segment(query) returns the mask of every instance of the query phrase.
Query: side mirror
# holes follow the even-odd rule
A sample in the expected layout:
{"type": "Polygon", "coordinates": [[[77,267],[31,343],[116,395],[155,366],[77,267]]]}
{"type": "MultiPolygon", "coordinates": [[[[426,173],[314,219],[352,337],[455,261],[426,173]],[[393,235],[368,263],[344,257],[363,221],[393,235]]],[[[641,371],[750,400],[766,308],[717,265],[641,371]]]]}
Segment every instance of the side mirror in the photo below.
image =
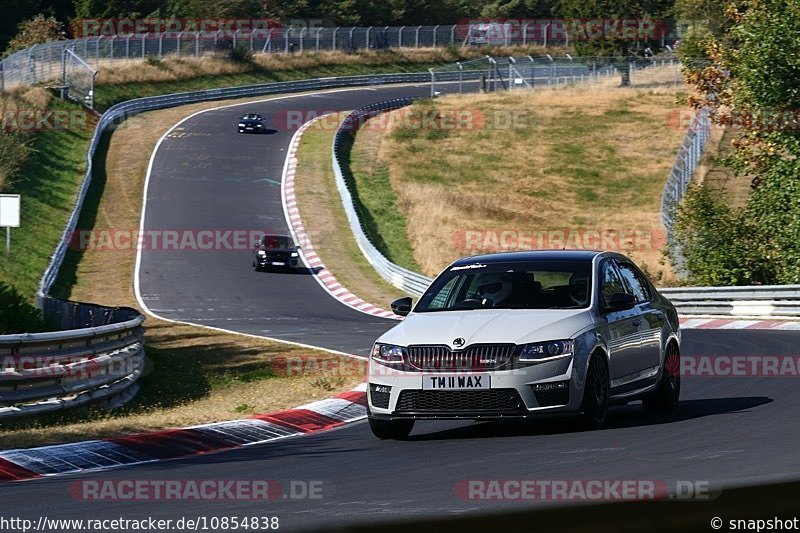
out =
{"type": "Polygon", "coordinates": [[[603,310],[607,312],[625,310],[633,308],[636,304],[636,300],[635,296],[625,293],[614,293],[607,299],[605,308],[603,310]]]}
{"type": "Polygon", "coordinates": [[[255,241],[253,244],[254,249],[255,248],[259,248],[260,244],[260,242],[259,241],[255,241]]]}
{"type": "Polygon", "coordinates": [[[396,300],[391,303],[391,309],[394,314],[401,316],[406,316],[410,313],[412,305],[412,297],[405,297],[396,300]]]}

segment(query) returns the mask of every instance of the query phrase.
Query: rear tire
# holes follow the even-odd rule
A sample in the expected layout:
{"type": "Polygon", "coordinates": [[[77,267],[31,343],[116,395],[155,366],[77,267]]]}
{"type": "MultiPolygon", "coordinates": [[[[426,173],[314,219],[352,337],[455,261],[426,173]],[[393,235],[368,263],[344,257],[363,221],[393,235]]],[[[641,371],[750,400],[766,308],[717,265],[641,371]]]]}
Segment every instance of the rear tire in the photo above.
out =
{"type": "Polygon", "coordinates": [[[669,343],[666,353],[660,381],[654,393],[650,396],[643,399],[643,405],[646,411],[651,412],[662,412],[674,410],[678,405],[680,394],[680,357],[679,352],[674,343],[669,343]]]}
{"type": "Polygon", "coordinates": [[[385,420],[369,417],[368,419],[370,428],[373,434],[379,439],[402,440],[406,439],[411,432],[414,426],[414,420],[385,420]]]}
{"type": "Polygon", "coordinates": [[[592,357],[588,367],[581,412],[582,426],[586,429],[600,429],[605,423],[608,409],[610,385],[608,366],[602,353],[596,353],[592,357]]]}

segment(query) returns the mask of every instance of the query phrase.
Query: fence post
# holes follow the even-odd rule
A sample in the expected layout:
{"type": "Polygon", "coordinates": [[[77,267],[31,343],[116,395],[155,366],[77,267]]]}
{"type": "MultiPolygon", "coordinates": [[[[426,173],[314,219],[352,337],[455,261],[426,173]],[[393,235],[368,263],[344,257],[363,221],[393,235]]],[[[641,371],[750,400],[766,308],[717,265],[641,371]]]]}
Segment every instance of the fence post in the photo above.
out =
{"type": "Polygon", "coordinates": [[[463,66],[461,62],[457,62],[457,63],[459,70],[459,94],[463,94],[463,66]]]}
{"type": "Polygon", "coordinates": [[[353,37],[356,27],[352,27],[349,33],[348,38],[348,46],[349,50],[354,51],[355,49],[354,39],[353,37]]]}
{"type": "Polygon", "coordinates": [[[332,39],[332,50],[336,52],[337,46],[337,33],[339,29],[338,25],[336,28],[334,28],[332,39]]]}
{"type": "Polygon", "coordinates": [[[110,58],[113,59],[115,58],[115,40],[117,39],[118,35],[113,35],[111,39],[110,48],[110,58]]]}
{"type": "Polygon", "coordinates": [[[529,23],[525,23],[523,26],[523,46],[527,45],[527,29],[529,25],[529,23]]]}
{"type": "Polygon", "coordinates": [[[163,58],[163,42],[164,32],[163,32],[159,34],[159,38],[158,55],[159,59],[163,58]]]}
{"type": "Polygon", "coordinates": [[[419,49],[419,39],[420,31],[422,26],[418,26],[416,31],[415,38],[415,48],[419,49]]]}
{"type": "Polygon", "coordinates": [[[369,26],[366,30],[365,43],[366,47],[368,50],[372,48],[370,44],[370,34],[373,27],[369,26]]]}
{"type": "Polygon", "coordinates": [[[405,27],[406,26],[402,26],[399,28],[398,41],[398,48],[402,48],[403,47],[402,36],[403,30],[405,27]]]}
{"type": "Polygon", "coordinates": [[[451,45],[455,44],[455,33],[457,25],[453,25],[451,28],[450,37],[450,43],[451,45]]]}
{"type": "Polygon", "coordinates": [[[317,28],[315,50],[318,51],[320,50],[320,34],[323,28],[321,27],[319,28],[317,28]]]}
{"type": "Polygon", "coordinates": [[[440,25],[435,25],[433,31],[433,47],[436,47],[437,45],[437,32],[440,25]]]}
{"type": "Polygon", "coordinates": [[[300,52],[303,52],[304,48],[304,36],[305,32],[307,29],[307,27],[303,27],[301,30],[300,35],[300,52]]]}
{"type": "Polygon", "coordinates": [[[150,33],[147,33],[142,36],[142,41],[141,45],[142,49],[141,58],[143,60],[145,60],[146,56],[146,39],[149,34],[150,33]]]}
{"type": "Polygon", "coordinates": [[[575,81],[573,67],[573,59],[571,55],[569,54],[565,54],[565,57],[569,60],[570,64],[569,71],[569,75],[571,78],[573,83],[575,81]]]}

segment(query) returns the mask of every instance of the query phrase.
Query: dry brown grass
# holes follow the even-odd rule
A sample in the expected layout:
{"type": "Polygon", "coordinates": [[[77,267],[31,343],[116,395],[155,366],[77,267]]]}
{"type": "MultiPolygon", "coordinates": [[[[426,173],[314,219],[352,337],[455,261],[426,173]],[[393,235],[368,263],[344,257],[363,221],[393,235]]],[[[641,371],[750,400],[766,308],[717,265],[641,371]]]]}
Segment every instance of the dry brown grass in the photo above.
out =
{"type": "Polygon", "coordinates": [[[718,195],[723,198],[728,206],[736,209],[744,207],[750,194],[752,177],[738,175],[730,168],[721,164],[721,159],[732,155],[734,149],[733,142],[739,136],[738,132],[729,128],[722,128],[718,126],[712,130],[705,152],[702,157],[695,176],[695,183],[703,183],[718,195]]]}
{"type": "Polygon", "coordinates": [[[296,178],[296,193],[303,224],[316,251],[326,266],[343,286],[362,299],[386,309],[390,301],[407,295],[384,281],[367,261],[358,246],[349,227],[335,181],[331,164],[330,147],[338,120],[328,119],[314,123],[304,134],[298,152],[298,168],[296,178]]]}
{"type": "MultiPolygon", "coordinates": [[[[436,100],[436,108],[447,116],[467,111],[480,127],[451,129],[437,139],[422,134],[411,140],[386,135],[379,157],[390,168],[392,183],[407,219],[415,222],[408,227],[415,258],[426,274],[435,274],[449,262],[468,253],[496,250],[503,247],[486,239],[510,229],[514,234],[559,231],[568,239],[571,231],[582,240],[565,243],[568,248],[588,247],[594,232],[612,231],[639,235],[639,245],[607,241],[645,266],[656,280],[669,281],[673,275],[662,259],[663,232],[659,216],[661,191],[684,131],[669,125],[669,117],[678,109],[672,69],[658,69],[633,79],[642,86],[623,89],[615,87],[620,81],[611,77],[596,85],[527,92],[446,97],[436,100]],[[481,231],[482,241],[469,247],[465,242],[466,231],[481,231]],[[504,128],[498,118],[517,115],[519,128],[504,128]]],[[[545,247],[561,247],[556,235],[545,247]]],[[[590,247],[613,248],[601,242],[590,247]]],[[[512,242],[508,249],[520,248],[512,242]]]]}
{"type": "MultiPolygon", "coordinates": [[[[223,333],[200,327],[169,323],[148,317],[147,323],[148,359],[155,365],[143,379],[144,388],[128,411],[98,416],[95,412],[87,421],[38,423],[34,421],[0,432],[2,448],[32,446],[90,438],[107,437],[135,432],[240,418],[256,413],[287,408],[345,391],[362,382],[365,374],[363,363],[347,357],[247,336],[223,333]],[[288,377],[280,368],[287,358],[303,357],[314,362],[288,377]],[[165,367],[176,382],[162,384],[165,367]]],[[[150,156],[158,139],[180,119],[196,111],[222,105],[214,102],[152,112],[132,117],[111,137],[106,162],[106,178],[94,228],[98,231],[125,228],[138,229],[144,180],[150,156]]],[[[109,305],[138,307],[132,288],[135,250],[105,251],[90,249],[82,254],[76,268],[76,282],[62,295],[71,299],[109,305]]]]}
{"type": "MultiPolygon", "coordinates": [[[[476,48],[451,49],[445,48],[425,48],[377,51],[361,51],[354,53],[346,53],[330,51],[310,52],[290,54],[256,54],[251,65],[235,62],[223,57],[208,57],[199,59],[168,57],[161,61],[146,62],[138,60],[101,62],[97,82],[101,84],[114,84],[136,82],[150,82],[173,81],[198,77],[251,72],[255,70],[280,71],[300,70],[324,67],[352,65],[371,66],[401,63],[449,63],[468,58],[481,57],[486,52],[476,48]]],[[[545,53],[545,49],[538,47],[511,47],[497,49],[492,52],[499,56],[527,54],[537,55],[545,53]]]]}

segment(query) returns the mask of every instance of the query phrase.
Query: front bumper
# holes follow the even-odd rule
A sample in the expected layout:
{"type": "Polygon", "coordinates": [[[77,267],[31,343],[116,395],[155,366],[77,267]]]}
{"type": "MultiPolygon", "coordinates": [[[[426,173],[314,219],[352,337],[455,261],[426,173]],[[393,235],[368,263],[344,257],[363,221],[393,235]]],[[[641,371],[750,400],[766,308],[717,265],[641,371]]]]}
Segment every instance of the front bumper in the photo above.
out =
{"type": "Polygon", "coordinates": [[[574,375],[574,355],[510,370],[470,372],[422,372],[398,370],[371,361],[367,391],[370,417],[384,419],[475,419],[525,418],[537,416],[570,414],[579,412],[583,393],[574,375]],[[489,375],[489,389],[423,390],[423,377],[442,376],[467,376],[477,374],[489,375]]]}
{"type": "Polygon", "coordinates": [[[259,268],[289,268],[296,269],[299,265],[299,258],[276,258],[266,257],[268,258],[258,257],[256,261],[259,268]]]}

